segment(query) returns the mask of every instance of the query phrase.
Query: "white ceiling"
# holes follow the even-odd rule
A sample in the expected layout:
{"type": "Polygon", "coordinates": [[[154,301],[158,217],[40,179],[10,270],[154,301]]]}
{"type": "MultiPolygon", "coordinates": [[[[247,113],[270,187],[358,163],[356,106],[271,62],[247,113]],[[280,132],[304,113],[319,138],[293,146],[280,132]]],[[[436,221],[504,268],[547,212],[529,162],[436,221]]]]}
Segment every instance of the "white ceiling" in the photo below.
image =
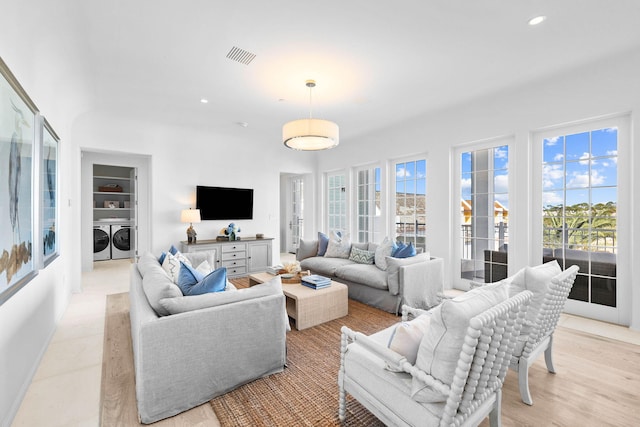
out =
{"type": "Polygon", "coordinates": [[[159,120],[167,123],[239,132],[238,122],[248,122],[250,131],[278,140],[283,122],[307,116],[309,93],[303,82],[315,78],[313,116],[338,122],[343,143],[356,136],[448,106],[596,61],[640,46],[640,0],[421,0],[376,1],[354,0],[224,0],[135,0],[79,1],[72,17],[83,41],[96,110],[110,110],[134,118],[159,120]],[[248,66],[225,58],[234,45],[257,55],[248,66]],[[527,26],[527,19],[542,14],[549,18],[538,27],[527,26]],[[200,98],[208,98],[209,104],[200,104],[200,98]]]}

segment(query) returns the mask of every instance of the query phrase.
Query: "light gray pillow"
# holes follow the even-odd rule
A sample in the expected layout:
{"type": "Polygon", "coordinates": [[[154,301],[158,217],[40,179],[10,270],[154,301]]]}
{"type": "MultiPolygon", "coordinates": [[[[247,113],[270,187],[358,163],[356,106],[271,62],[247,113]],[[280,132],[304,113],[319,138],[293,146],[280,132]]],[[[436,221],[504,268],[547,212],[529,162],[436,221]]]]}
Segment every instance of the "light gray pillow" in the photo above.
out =
{"type": "Polygon", "coordinates": [[[387,270],[386,257],[390,257],[394,248],[394,241],[387,237],[380,243],[375,250],[375,260],[374,264],[381,270],[387,270]]]}
{"type": "Polygon", "coordinates": [[[149,303],[156,313],[161,316],[165,316],[170,313],[160,304],[160,300],[167,298],[182,297],[182,292],[178,286],[174,283],[156,260],[155,259],[156,266],[148,268],[142,280],[142,287],[149,303]]]}
{"type": "Polygon", "coordinates": [[[396,258],[388,256],[384,258],[387,266],[387,279],[389,291],[392,295],[398,295],[399,291],[399,271],[400,267],[430,260],[430,254],[427,252],[407,258],[396,258]]]}
{"type": "Polygon", "coordinates": [[[331,237],[330,237],[325,257],[332,258],[341,258],[348,259],[351,251],[351,245],[350,238],[348,233],[343,234],[342,236],[338,236],[336,233],[332,233],[331,237]]]}
{"type": "Polygon", "coordinates": [[[138,261],[137,266],[139,272],[142,277],[144,277],[148,271],[154,267],[160,266],[157,257],[150,252],[145,252],[138,261]]]}
{"type": "Polygon", "coordinates": [[[282,286],[280,276],[274,276],[274,278],[264,283],[247,288],[240,289],[230,292],[229,291],[209,293],[192,296],[180,296],[168,298],[160,300],[160,304],[169,314],[175,314],[233,303],[246,300],[272,295],[277,295],[282,294],[282,286]]]}
{"type": "Polygon", "coordinates": [[[317,256],[318,248],[318,240],[306,241],[301,238],[299,246],[296,252],[296,260],[301,261],[307,258],[317,256]]]}

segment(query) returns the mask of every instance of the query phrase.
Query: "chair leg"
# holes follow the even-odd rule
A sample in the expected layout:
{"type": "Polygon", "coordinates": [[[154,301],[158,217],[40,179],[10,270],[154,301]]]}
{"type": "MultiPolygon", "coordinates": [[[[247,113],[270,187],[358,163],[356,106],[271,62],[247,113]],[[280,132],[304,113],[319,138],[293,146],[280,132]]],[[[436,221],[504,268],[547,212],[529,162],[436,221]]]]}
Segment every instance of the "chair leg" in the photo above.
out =
{"type": "Polygon", "coordinates": [[[489,416],[490,427],[501,427],[501,409],[502,391],[498,389],[496,400],[494,407],[490,413],[489,416]]]}
{"type": "Polygon", "coordinates": [[[555,369],[553,365],[552,352],[553,338],[553,334],[552,336],[551,334],[549,343],[544,353],[545,357],[545,362],[549,373],[556,373],[555,369]]]}
{"type": "Polygon", "coordinates": [[[528,371],[529,367],[527,361],[521,359],[518,368],[518,375],[519,389],[521,396],[522,401],[527,405],[531,405],[533,404],[531,395],[529,390],[528,379],[528,371]]]}
{"type": "Polygon", "coordinates": [[[345,376],[344,360],[346,349],[348,343],[348,339],[347,335],[344,330],[342,330],[341,337],[341,360],[339,374],[338,378],[339,392],[339,404],[338,413],[339,419],[342,423],[346,417],[346,392],[344,388],[344,374],[345,376]]]}

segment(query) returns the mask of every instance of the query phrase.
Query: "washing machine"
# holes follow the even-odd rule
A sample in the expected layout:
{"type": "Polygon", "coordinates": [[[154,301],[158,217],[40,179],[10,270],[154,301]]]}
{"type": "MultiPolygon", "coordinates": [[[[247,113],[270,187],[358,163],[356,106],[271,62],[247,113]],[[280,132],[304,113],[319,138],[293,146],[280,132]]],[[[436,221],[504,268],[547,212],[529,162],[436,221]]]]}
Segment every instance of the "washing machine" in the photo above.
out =
{"type": "Polygon", "coordinates": [[[131,256],[130,234],[131,226],[129,225],[111,225],[111,259],[117,259],[130,258],[131,256]]]}
{"type": "Polygon", "coordinates": [[[111,234],[110,225],[94,225],[94,232],[93,230],[94,238],[94,261],[105,260],[111,259],[111,234]]]}

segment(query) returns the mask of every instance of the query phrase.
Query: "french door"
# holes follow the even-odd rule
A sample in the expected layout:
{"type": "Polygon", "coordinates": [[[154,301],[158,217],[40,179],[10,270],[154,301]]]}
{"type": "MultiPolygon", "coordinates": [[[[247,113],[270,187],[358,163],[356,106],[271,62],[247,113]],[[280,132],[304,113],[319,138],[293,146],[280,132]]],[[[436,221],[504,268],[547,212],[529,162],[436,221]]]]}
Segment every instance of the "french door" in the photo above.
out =
{"type": "Polygon", "coordinates": [[[538,186],[533,203],[535,226],[534,247],[539,248],[538,262],[557,260],[563,269],[575,264],[580,268],[566,306],[567,312],[615,323],[628,324],[630,320],[630,281],[625,269],[629,248],[630,223],[629,168],[629,125],[627,117],[617,117],[553,129],[534,134],[533,151],[537,174],[534,178],[534,186],[538,186]]]}
{"type": "Polygon", "coordinates": [[[287,227],[286,236],[286,251],[294,254],[299,246],[300,240],[303,230],[303,225],[304,221],[303,214],[304,210],[303,195],[304,186],[303,185],[303,176],[293,176],[289,178],[288,187],[289,196],[288,199],[287,227]]]}

